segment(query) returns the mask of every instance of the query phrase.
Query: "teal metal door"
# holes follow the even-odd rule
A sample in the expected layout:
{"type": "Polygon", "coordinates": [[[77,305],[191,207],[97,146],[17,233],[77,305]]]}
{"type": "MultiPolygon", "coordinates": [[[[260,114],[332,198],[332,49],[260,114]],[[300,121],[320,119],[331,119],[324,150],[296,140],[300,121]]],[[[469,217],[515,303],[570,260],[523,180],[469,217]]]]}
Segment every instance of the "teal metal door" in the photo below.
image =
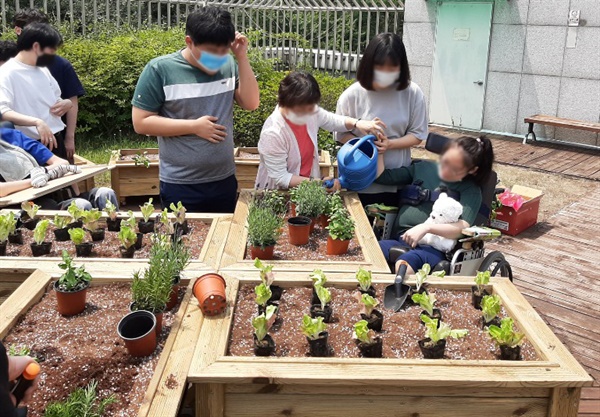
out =
{"type": "Polygon", "coordinates": [[[430,118],[432,123],[478,130],[482,127],[483,112],[493,3],[472,3],[442,2],[438,6],[430,107],[430,118]]]}

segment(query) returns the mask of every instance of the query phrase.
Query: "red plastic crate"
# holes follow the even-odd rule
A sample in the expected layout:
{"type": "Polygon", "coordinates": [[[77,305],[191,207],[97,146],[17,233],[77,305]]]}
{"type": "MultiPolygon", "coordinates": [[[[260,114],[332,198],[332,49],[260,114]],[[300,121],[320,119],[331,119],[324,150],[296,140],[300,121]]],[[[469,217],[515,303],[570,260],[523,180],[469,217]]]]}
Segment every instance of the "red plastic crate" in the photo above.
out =
{"type": "Polygon", "coordinates": [[[511,191],[524,197],[526,201],[517,212],[513,207],[503,206],[496,211],[496,218],[491,222],[491,226],[499,230],[504,234],[515,236],[537,223],[539,211],[540,202],[543,195],[543,191],[521,186],[514,186],[511,191]]]}

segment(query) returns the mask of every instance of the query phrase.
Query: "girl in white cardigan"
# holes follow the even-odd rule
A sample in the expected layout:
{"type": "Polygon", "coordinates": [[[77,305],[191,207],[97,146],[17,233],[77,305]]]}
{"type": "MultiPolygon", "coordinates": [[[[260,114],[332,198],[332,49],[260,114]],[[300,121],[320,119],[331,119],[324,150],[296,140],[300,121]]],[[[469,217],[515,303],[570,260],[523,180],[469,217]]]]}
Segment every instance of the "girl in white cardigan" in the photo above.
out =
{"type": "MultiPolygon", "coordinates": [[[[384,133],[385,125],[378,118],[368,121],[334,114],[323,109],[318,106],[321,96],[319,85],[312,75],[302,72],[292,72],[283,79],[280,85],[278,95],[278,105],[273,112],[264,123],[258,146],[260,157],[260,163],[255,186],[258,189],[286,189],[294,187],[304,181],[312,179],[320,179],[318,142],[317,137],[319,128],[332,132],[353,132],[358,136],[373,134],[377,136],[384,133]]],[[[339,183],[336,179],[333,190],[339,189],[339,183]]]]}

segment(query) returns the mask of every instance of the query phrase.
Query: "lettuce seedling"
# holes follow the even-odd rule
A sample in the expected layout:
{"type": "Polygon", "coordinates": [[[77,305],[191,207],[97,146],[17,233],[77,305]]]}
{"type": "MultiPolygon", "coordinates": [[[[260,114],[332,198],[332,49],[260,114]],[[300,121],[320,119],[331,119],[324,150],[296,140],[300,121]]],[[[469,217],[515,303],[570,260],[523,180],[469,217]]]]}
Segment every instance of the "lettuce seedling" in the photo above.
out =
{"type": "Polygon", "coordinates": [[[357,293],[357,298],[359,302],[362,306],[363,313],[367,316],[371,316],[373,311],[378,304],[379,304],[378,300],[368,294],[364,293],[365,294],[357,293]]]}
{"type": "Polygon", "coordinates": [[[99,227],[98,223],[100,218],[101,218],[102,214],[98,209],[94,208],[88,211],[84,211],[82,214],[83,221],[86,229],[92,232],[96,231],[99,227]]]}
{"type": "Polygon", "coordinates": [[[68,232],[71,240],[75,245],[79,245],[82,244],[85,238],[85,231],[81,228],[76,228],[72,229],[69,229],[68,232]]]}
{"type": "Polygon", "coordinates": [[[40,207],[31,201],[26,201],[28,202],[22,202],[21,207],[27,214],[30,219],[34,219],[35,218],[40,207]]]}
{"type": "Polygon", "coordinates": [[[315,269],[311,275],[310,273],[310,277],[313,282],[313,286],[324,286],[324,285],[327,281],[326,275],[324,274],[322,270],[318,269],[315,269]]]}
{"type": "Polygon", "coordinates": [[[419,269],[415,275],[416,281],[416,292],[419,292],[421,288],[424,284],[427,279],[430,275],[441,278],[445,277],[445,271],[438,271],[431,273],[431,266],[426,263],[419,269]]]}
{"type": "Polygon", "coordinates": [[[62,253],[62,258],[63,262],[59,264],[59,268],[65,271],[58,280],[58,288],[63,291],[75,291],[83,288],[86,284],[92,280],[91,275],[85,271],[85,266],[83,265],[77,268],[73,267],[73,260],[69,255],[67,251],[63,250],[62,253]]]}
{"type": "Polygon", "coordinates": [[[421,320],[425,323],[426,329],[426,337],[431,339],[434,344],[436,344],[441,340],[450,337],[458,339],[464,337],[468,334],[468,330],[464,329],[459,329],[453,330],[449,325],[444,322],[440,322],[438,327],[438,319],[432,319],[424,314],[420,316],[421,320]]]}
{"type": "Polygon", "coordinates": [[[165,233],[169,235],[174,233],[174,228],[173,224],[170,219],[168,214],[168,210],[166,208],[161,212],[160,217],[160,222],[165,228],[165,233]]]}
{"type": "Polygon", "coordinates": [[[487,295],[483,297],[481,304],[482,312],[485,322],[488,323],[494,319],[500,312],[502,304],[499,296],[494,294],[495,295],[487,295]]]}
{"type": "Polygon", "coordinates": [[[276,306],[271,305],[266,307],[266,312],[257,316],[252,319],[252,325],[255,331],[256,338],[259,342],[263,340],[267,334],[274,321],[275,317],[276,306]]]}
{"type": "Polygon", "coordinates": [[[374,343],[374,335],[375,335],[374,331],[368,328],[368,322],[365,320],[361,320],[354,324],[354,330],[353,337],[361,342],[365,344],[370,344],[374,343]]]}
{"type": "Polygon", "coordinates": [[[45,219],[38,222],[34,230],[33,236],[36,244],[40,245],[45,241],[46,235],[47,230],[51,220],[45,219]]]}
{"type": "Polygon", "coordinates": [[[255,287],[255,292],[256,296],[255,300],[256,304],[260,305],[261,306],[265,306],[272,296],[272,292],[270,288],[266,284],[262,283],[255,287]]]}
{"type": "Polygon", "coordinates": [[[12,211],[0,214],[0,242],[4,242],[7,241],[9,235],[14,232],[16,224],[16,220],[13,212],[12,211]]]}
{"type": "Polygon", "coordinates": [[[302,320],[301,330],[306,337],[312,340],[317,340],[322,332],[326,331],[327,326],[324,322],[324,317],[318,317],[314,319],[309,316],[305,314],[302,320]]]}
{"type": "Polygon", "coordinates": [[[152,205],[153,198],[150,198],[149,201],[145,202],[142,206],[139,206],[144,220],[144,222],[148,222],[153,213],[155,209],[153,203],[152,205]]]}
{"type": "Polygon", "coordinates": [[[64,229],[69,223],[69,219],[65,217],[64,217],[57,214],[54,217],[53,222],[54,226],[58,229],[64,229]]]}
{"type": "Polygon", "coordinates": [[[260,273],[260,279],[266,286],[270,287],[274,280],[274,275],[272,271],[274,267],[273,265],[269,265],[263,264],[259,258],[256,258],[254,264],[255,268],[259,269],[260,273]]]}
{"type": "Polygon", "coordinates": [[[171,203],[169,207],[172,212],[175,213],[177,223],[182,224],[185,222],[185,217],[186,209],[181,202],[179,200],[176,206],[174,203],[171,203]]]}
{"type": "Polygon", "coordinates": [[[105,204],[104,211],[109,217],[114,222],[117,218],[117,209],[115,205],[108,199],[107,199],[105,204]]]}
{"type": "Polygon", "coordinates": [[[497,345],[502,346],[507,346],[513,348],[521,344],[525,336],[524,333],[516,332],[513,325],[513,319],[509,317],[501,319],[501,326],[492,325],[487,328],[487,332],[497,345]]]}
{"type": "Polygon", "coordinates": [[[131,247],[136,243],[137,239],[137,235],[130,227],[126,226],[122,226],[118,234],[118,237],[121,244],[125,249],[129,249],[131,247]]]}
{"type": "Polygon", "coordinates": [[[72,219],[72,222],[76,222],[80,220],[82,218],[83,212],[84,210],[80,209],[77,205],[74,199],[68,207],[67,210],[70,215],[72,219]]]}
{"type": "Polygon", "coordinates": [[[121,227],[128,227],[132,230],[135,230],[137,226],[137,221],[133,212],[133,211],[129,210],[127,213],[128,217],[129,218],[121,220],[121,227]]]}
{"type": "Polygon", "coordinates": [[[366,270],[361,267],[359,269],[356,274],[356,278],[359,284],[360,289],[365,292],[369,290],[372,285],[372,275],[371,271],[366,270]]]}
{"type": "Polygon", "coordinates": [[[317,285],[319,286],[315,286],[315,290],[320,301],[321,305],[321,309],[324,310],[326,305],[331,301],[331,294],[330,290],[323,286],[317,285]]]}
{"type": "Polygon", "coordinates": [[[482,294],[485,285],[489,284],[490,279],[491,275],[489,270],[485,271],[482,271],[478,272],[475,278],[475,283],[477,288],[477,292],[478,294],[482,294]]]}
{"type": "Polygon", "coordinates": [[[411,298],[414,302],[419,304],[421,308],[427,312],[431,316],[433,316],[433,312],[434,306],[436,300],[435,295],[424,293],[422,294],[418,293],[414,293],[411,298]]]}

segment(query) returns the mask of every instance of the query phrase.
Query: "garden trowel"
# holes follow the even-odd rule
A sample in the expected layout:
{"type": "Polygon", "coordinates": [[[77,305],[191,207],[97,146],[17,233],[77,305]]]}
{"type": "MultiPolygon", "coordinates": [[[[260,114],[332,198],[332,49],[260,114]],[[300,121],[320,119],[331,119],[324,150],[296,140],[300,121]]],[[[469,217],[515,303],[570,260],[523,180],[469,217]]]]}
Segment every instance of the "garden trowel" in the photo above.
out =
{"type": "Polygon", "coordinates": [[[408,265],[407,261],[400,261],[400,265],[393,284],[386,287],[384,297],[384,304],[385,308],[398,312],[404,304],[410,292],[411,286],[404,284],[404,281],[408,265]]]}

